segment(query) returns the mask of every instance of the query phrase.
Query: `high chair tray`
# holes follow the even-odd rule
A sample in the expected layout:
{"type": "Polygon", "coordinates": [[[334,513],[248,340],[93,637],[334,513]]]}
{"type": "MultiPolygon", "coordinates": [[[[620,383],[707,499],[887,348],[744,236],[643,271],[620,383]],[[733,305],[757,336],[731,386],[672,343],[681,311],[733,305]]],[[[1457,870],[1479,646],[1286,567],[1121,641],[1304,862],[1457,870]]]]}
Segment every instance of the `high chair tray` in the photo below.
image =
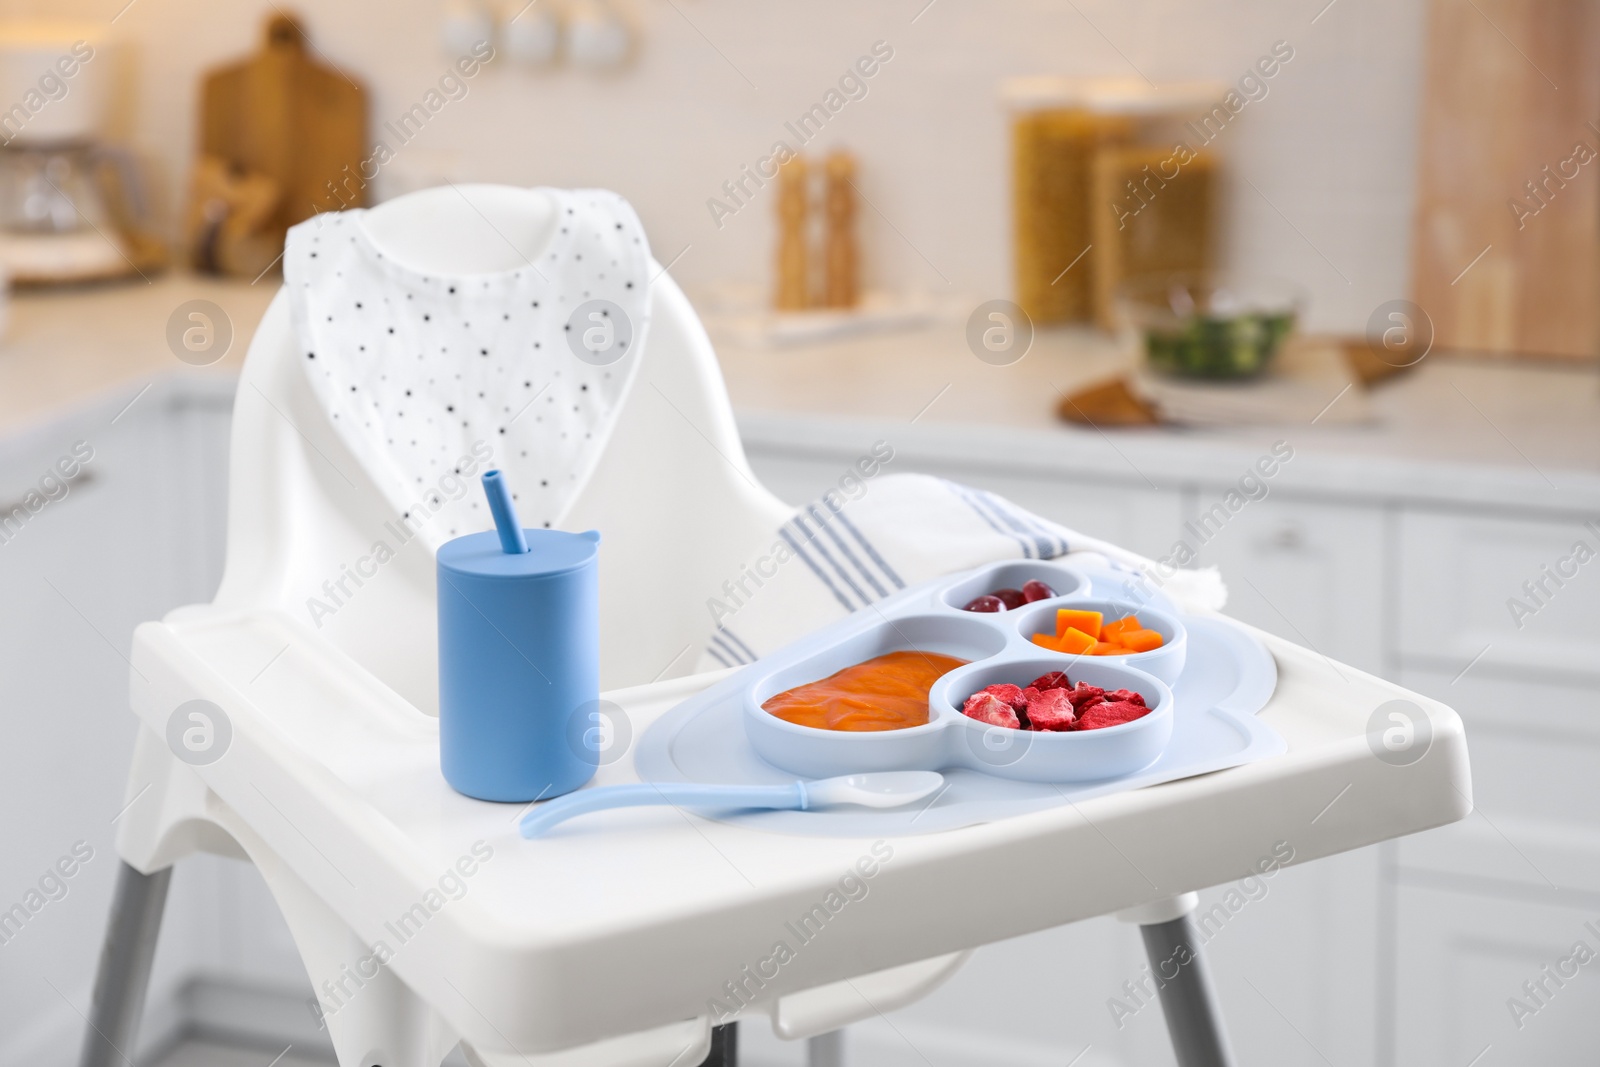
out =
{"type": "Polygon", "coordinates": [[[635,767],[643,780],[735,784],[768,784],[870,770],[941,769],[948,785],[932,802],[897,811],[858,810],[735,812],[720,816],[772,831],[837,835],[926,833],[1000,819],[1074,801],[1232,767],[1285,751],[1282,738],[1254,715],[1272,697],[1278,675],[1273,657],[1248,632],[1223,617],[1181,616],[1152,604],[1127,602],[1119,574],[1097,569],[1034,561],[989,566],[907,590],[764,658],[676,707],[644,733],[636,750],[635,767]],[[961,656],[972,661],[942,676],[932,687],[928,725],[864,734],[817,729],[777,720],[760,707],[771,694],[888,650],[906,648],[961,656]],[[981,724],[958,711],[966,695],[994,681],[1020,684],[1054,669],[1105,688],[1126,687],[1146,695],[1153,712],[1129,724],[1083,733],[1040,733],[981,724]],[[1061,606],[1093,606],[1112,613],[1134,613],[1167,638],[1161,649],[1128,657],[1074,657],[1032,646],[1026,635],[1043,627],[1061,606]],[[1029,578],[1046,580],[1062,595],[1007,612],[987,614],[959,610],[974,593],[1029,578]]]}
{"type": "MultiPolygon", "coordinates": [[[[214,820],[296,892],[311,893],[366,946],[394,939],[389,928],[464,858],[492,849],[460,899],[450,899],[385,967],[448,1014],[453,1027],[487,1047],[527,1056],[706,1015],[706,996],[771,946],[775,930],[811,908],[863,859],[893,851],[871,882],[871,897],[832,920],[838,926],[783,969],[762,995],[781,1019],[785,997],[835,982],[847,994],[869,973],[1140,905],[1242,877],[1286,841],[1300,863],[1463,818],[1471,809],[1471,779],[1462,720],[1445,705],[1275,637],[1240,627],[1271,651],[1278,685],[1258,717],[1288,743],[1283,754],[1220,772],[1098,796],[938,834],[777,834],[739,820],[711,821],[668,807],[601,812],[529,842],[515,832],[524,806],[479,802],[453,793],[438,772],[438,722],[285,611],[185,608],[135,633],[131,696],[143,728],[118,827],[118,853],[143,872],[168,865],[204,818],[214,820]],[[215,702],[232,725],[224,757],[198,766],[174,757],[164,733],[177,710],[194,698],[215,702]],[[1402,760],[1384,749],[1382,712],[1404,700],[1427,741],[1402,760]],[[1000,889],[1028,907],[972,907],[1000,889]],[[670,983],[638,959],[673,959],[670,983]]],[[[605,693],[638,739],[682,702],[728,678],[718,672],[605,693]]],[[[599,767],[595,786],[638,781],[634,760],[622,757],[599,767]]]]}

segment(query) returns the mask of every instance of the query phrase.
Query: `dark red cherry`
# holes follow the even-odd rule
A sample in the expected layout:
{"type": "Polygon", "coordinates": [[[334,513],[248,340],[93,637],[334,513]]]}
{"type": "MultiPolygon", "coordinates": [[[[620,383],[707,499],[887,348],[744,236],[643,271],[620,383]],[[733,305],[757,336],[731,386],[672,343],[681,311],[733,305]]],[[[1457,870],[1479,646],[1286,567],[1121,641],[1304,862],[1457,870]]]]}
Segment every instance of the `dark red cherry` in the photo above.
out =
{"type": "Polygon", "coordinates": [[[1003,588],[994,591],[991,595],[1000,599],[1005,605],[1007,609],[1013,610],[1028,602],[1028,599],[1023,591],[1012,588],[1003,588]]]}
{"type": "Polygon", "coordinates": [[[1021,592],[1025,602],[1030,603],[1055,597],[1057,594],[1053,588],[1044,582],[1037,580],[1030,580],[1023,585],[1021,592]]]}
{"type": "Polygon", "coordinates": [[[967,611],[989,613],[1006,611],[1006,605],[1000,598],[994,595],[983,595],[974,599],[965,605],[963,609],[967,611]]]}

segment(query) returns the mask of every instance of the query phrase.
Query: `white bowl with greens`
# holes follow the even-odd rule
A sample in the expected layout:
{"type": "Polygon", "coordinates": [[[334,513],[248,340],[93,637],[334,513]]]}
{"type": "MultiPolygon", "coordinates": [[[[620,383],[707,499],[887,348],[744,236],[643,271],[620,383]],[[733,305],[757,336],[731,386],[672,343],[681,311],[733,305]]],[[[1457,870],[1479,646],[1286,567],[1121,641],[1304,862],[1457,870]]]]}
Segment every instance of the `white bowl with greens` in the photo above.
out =
{"type": "Polygon", "coordinates": [[[1126,319],[1139,334],[1147,362],[1155,370],[1176,376],[1205,379],[1244,379],[1262,374],[1294,328],[1304,303],[1301,289],[1280,279],[1177,275],[1139,279],[1123,286],[1119,298],[1126,319]]]}

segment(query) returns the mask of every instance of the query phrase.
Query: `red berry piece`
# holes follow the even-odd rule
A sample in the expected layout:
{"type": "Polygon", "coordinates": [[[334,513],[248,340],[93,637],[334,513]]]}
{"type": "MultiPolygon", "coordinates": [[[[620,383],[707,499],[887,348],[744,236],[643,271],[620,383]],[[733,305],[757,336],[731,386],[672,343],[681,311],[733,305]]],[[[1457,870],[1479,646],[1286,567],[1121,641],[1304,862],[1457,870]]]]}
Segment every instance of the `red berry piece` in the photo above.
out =
{"type": "Polygon", "coordinates": [[[1023,585],[1021,592],[1025,602],[1029,603],[1055,597],[1057,594],[1053,588],[1043,581],[1035,580],[1030,580],[1023,585]]]}
{"type": "Polygon", "coordinates": [[[1005,605],[1007,609],[1014,610],[1029,602],[1028,598],[1023,591],[1012,588],[1003,588],[994,591],[991,595],[1001,600],[1005,605]]]}
{"type": "Polygon", "coordinates": [[[1049,689],[1038,693],[1028,704],[1028,713],[1031,729],[1041,731],[1065,731],[1073,729],[1076,717],[1067,689],[1049,689]]]}
{"type": "Polygon", "coordinates": [[[963,707],[963,714],[978,721],[993,725],[1016,729],[1021,727],[1021,723],[1015,711],[1009,704],[992,694],[980,691],[967,699],[963,707]]]}
{"type": "Polygon", "coordinates": [[[1140,706],[1147,706],[1144,698],[1138,693],[1124,688],[1105,692],[1105,699],[1109,702],[1127,701],[1140,706]]]}
{"type": "Polygon", "coordinates": [[[987,686],[981,691],[997,697],[1019,711],[1027,706],[1027,699],[1022,688],[1011,684],[1001,683],[987,686]]]}
{"type": "Polygon", "coordinates": [[[1149,708],[1126,701],[1102,702],[1080,713],[1078,729],[1085,730],[1104,728],[1134,721],[1150,713],[1149,708]]]}
{"type": "Polygon", "coordinates": [[[1081,714],[1084,708],[1105,701],[1105,691],[1101,688],[1081,682],[1069,694],[1069,698],[1074,706],[1081,714]]]}
{"type": "Polygon", "coordinates": [[[1054,671],[1041,676],[1030,683],[1031,687],[1039,690],[1054,689],[1072,689],[1072,684],[1064,672],[1054,671]]]}
{"type": "Polygon", "coordinates": [[[981,595],[963,606],[964,611],[989,613],[1005,611],[1006,607],[1005,603],[995,595],[981,595]]]}

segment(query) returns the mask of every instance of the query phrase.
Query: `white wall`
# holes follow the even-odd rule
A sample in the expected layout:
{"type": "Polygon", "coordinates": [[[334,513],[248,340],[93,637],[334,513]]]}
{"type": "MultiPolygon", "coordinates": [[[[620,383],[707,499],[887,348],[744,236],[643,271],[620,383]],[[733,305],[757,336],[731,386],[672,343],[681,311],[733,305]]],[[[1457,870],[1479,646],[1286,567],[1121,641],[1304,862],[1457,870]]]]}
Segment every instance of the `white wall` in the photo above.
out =
{"type": "MultiPolygon", "coordinates": [[[[723,182],[768,152],[783,123],[816,102],[853,60],[881,38],[896,50],[865,98],[842,109],[819,141],[852,147],[862,158],[868,277],[873,285],[990,297],[1009,291],[1007,136],[996,84],[1012,74],[1145,75],[1157,82],[1197,78],[1235,80],[1278,39],[1290,42],[1297,56],[1219,140],[1236,164],[1225,207],[1233,223],[1229,255],[1253,271],[1287,275],[1311,287],[1313,325],[1358,329],[1374,305],[1406,292],[1423,10],[1420,0],[1338,0],[1312,24],[1325,0],[1290,5],[1262,0],[1076,0],[915,0],[810,0],[806,3],[724,0],[621,0],[643,32],[639,63],[621,76],[526,72],[501,61],[474,81],[468,98],[448,105],[389,167],[382,184],[391,190],[442,178],[615,187],[639,207],[663,263],[692,245],[673,271],[689,287],[767,276],[771,203],[766,198],[715,227],[705,204],[723,182]]],[[[137,89],[124,95],[120,124],[160,164],[165,200],[175,204],[191,154],[197,77],[205,68],[254,46],[270,4],[253,0],[133,0],[115,27],[134,46],[137,89]]],[[[322,0],[302,6],[318,49],[372,89],[375,121],[396,117],[438,79],[449,58],[437,42],[442,0],[322,0]]],[[[7,14],[67,13],[110,19],[127,0],[8,0],[7,14]]]]}

